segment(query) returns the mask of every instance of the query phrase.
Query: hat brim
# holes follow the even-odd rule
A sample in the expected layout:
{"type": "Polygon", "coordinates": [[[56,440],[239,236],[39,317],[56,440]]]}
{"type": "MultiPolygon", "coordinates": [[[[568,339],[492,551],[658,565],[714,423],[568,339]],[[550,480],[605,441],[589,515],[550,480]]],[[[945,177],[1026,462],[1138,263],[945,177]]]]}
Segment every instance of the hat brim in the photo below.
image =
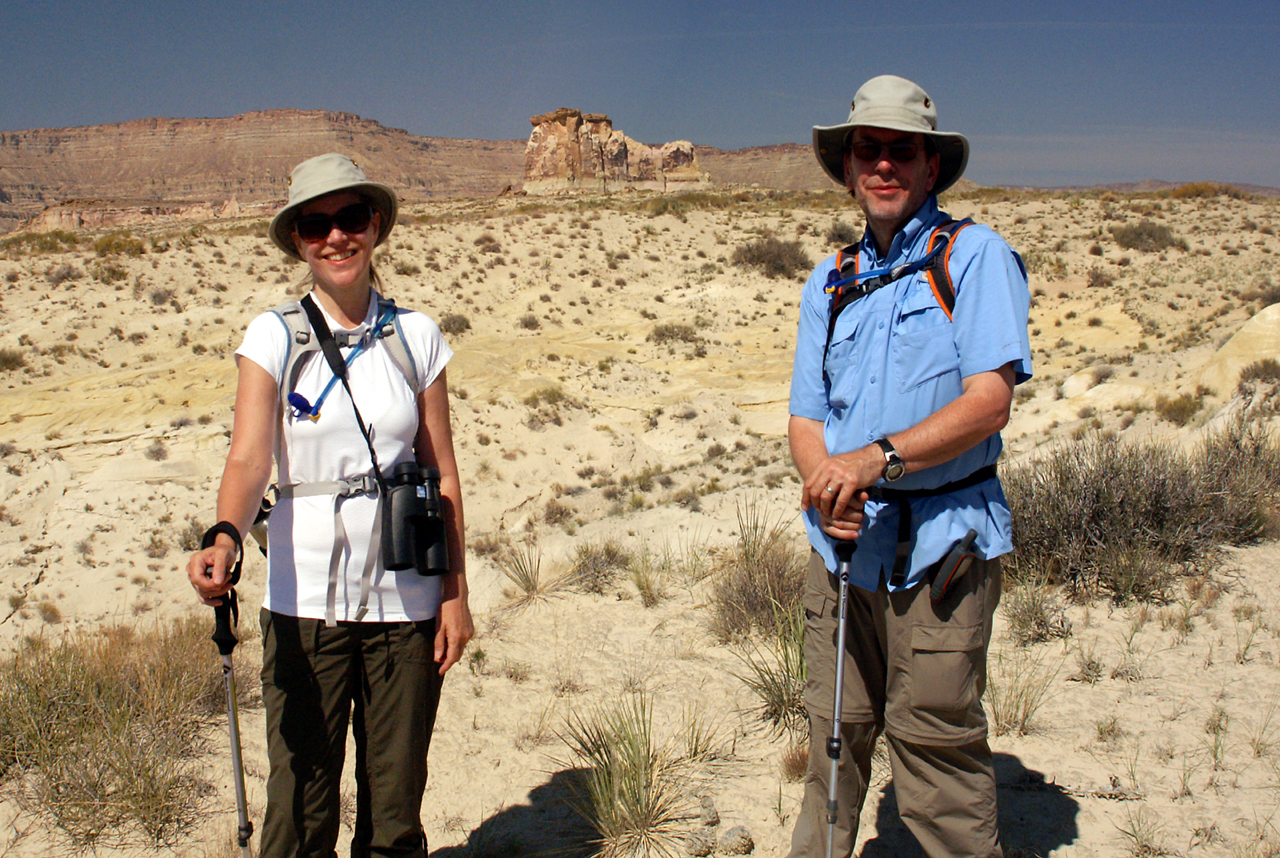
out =
{"type": "Polygon", "coordinates": [[[865,126],[898,130],[910,133],[921,133],[932,138],[940,156],[939,172],[932,193],[939,194],[951,187],[960,177],[966,168],[969,155],[969,143],[963,135],[954,133],[924,132],[919,128],[892,122],[876,123],[858,122],[823,127],[815,125],[812,135],[813,149],[821,167],[828,176],[842,187],[846,186],[843,163],[846,138],[855,127],[865,126]]]}
{"type": "Polygon", "coordinates": [[[273,244],[289,257],[301,261],[301,257],[293,240],[294,221],[302,207],[317,199],[334,194],[345,193],[355,193],[365,197],[379,214],[380,227],[375,246],[382,244],[390,234],[398,216],[398,202],[395,194],[388,186],[374,182],[362,182],[323,191],[291,203],[274,216],[269,226],[269,236],[273,244]]]}

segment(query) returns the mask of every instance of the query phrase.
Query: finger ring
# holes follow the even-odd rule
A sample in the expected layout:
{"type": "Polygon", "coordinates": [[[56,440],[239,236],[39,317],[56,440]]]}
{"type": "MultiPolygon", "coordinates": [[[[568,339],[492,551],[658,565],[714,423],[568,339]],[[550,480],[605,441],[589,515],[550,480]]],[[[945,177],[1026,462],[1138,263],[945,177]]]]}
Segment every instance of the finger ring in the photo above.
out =
{"type": "Polygon", "coordinates": [[[830,493],[834,493],[837,491],[832,486],[828,485],[825,489],[826,492],[830,493]]]}

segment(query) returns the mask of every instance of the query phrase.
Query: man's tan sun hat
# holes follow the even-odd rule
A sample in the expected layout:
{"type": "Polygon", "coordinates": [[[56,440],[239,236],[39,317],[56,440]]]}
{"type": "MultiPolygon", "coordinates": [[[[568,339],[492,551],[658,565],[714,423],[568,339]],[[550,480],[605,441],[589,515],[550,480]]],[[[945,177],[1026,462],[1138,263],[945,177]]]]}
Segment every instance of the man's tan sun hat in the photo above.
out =
{"type": "Polygon", "coordinates": [[[293,239],[293,225],[299,211],[308,202],[335,192],[353,192],[365,197],[380,215],[380,227],[375,246],[382,243],[388,236],[396,221],[398,206],[396,195],[388,186],[368,180],[364,172],[349,157],[336,153],[330,153],[308,159],[295,167],[290,175],[288,204],[272,218],[269,228],[269,235],[273,243],[288,256],[301,260],[293,239]]]}
{"type": "Polygon", "coordinates": [[[939,174],[932,193],[941,193],[959,179],[967,164],[969,149],[968,140],[961,134],[937,132],[937,109],[931,98],[915,83],[894,75],[881,75],[868,81],[856,92],[847,122],[839,125],[813,128],[813,149],[824,171],[840,185],[845,186],[843,159],[848,138],[854,127],[863,126],[925,134],[934,141],[940,156],[939,174]]]}

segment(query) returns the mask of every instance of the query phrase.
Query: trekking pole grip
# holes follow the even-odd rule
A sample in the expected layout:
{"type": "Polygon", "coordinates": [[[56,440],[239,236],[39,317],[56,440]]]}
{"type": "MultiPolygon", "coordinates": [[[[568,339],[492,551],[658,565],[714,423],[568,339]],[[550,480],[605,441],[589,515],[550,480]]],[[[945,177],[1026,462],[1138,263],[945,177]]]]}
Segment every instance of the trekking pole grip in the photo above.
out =
{"type": "Polygon", "coordinates": [[[222,603],[214,607],[215,615],[215,629],[211,639],[217,646],[220,655],[225,656],[231,655],[238,642],[234,629],[238,616],[238,609],[235,592],[233,589],[223,596],[222,603]]]}
{"type": "Polygon", "coordinates": [[[851,561],[851,558],[857,547],[856,542],[851,540],[841,540],[835,543],[834,550],[838,560],[842,563],[847,563],[851,561]]]}

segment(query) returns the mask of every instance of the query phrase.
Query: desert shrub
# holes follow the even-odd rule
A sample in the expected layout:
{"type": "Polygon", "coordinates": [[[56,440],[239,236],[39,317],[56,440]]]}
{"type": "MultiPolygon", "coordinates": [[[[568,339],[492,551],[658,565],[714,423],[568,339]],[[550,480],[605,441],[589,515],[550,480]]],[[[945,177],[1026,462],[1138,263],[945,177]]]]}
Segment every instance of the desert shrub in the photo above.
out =
{"type": "Polygon", "coordinates": [[[1121,602],[1131,598],[1158,599],[1169,582],[1168,571],[1203,569],[1216,560],[1222,544],[1242,545],[1256,541],[1274,531],[1276,502],[1280,495],[1280,448],[1261,424],[1239,419],[1206,440],[1189,456],[1168,445],[1149,443],[1128,444],[1097,434],[1057,447],[1040,461],[1008,470],[1003,481],[1013,514],[1014,550],[1004,560],[1011,580],[1064,584],[1081,597],[1107,594],[1121,602]]]}
{"type": "Polygon", "coordinates": [[[771,517],[760,504],[749,502],[738,505],[737,514],[739,534],[737,544],[717,559],[711,596],[712,630],[720,641],[741,640],[754,631],[770,635],[777,627],[775,618],[779,612],[788,617],[797,610],[803,587],[805,555],[797,550],[785,519],[771,517]]]}
{"type": "Polygon", "coordinates": [[[860,237],[855,227],[841,220],[835,220],[825,234],[826,241],[830,244],[844,246],[852,245],[858,242],[860,237]]]}
{"type": "Polygon", "coordinates": [[[1099,288],[1111,288],[1114,284],[1114,278],[1099,267],[1094,267],[1088,271],[1086,280],[1087,286],[1099,288]]]}
{"type": "Polygon", "coordinates": [[[533,313],[526,313],[517,320],[519,327],[526,330],[536,330],[541,326],[538,317],[533,313]]]}
{"type": "Polygon", "coordinates": [[[1168,226],[1157,224],[1149,219],[1144,219],[1135,224],[1129,225],[1112,225],[1110,231],[1118,246],[1125,249],[1153,252],[1173,247],[1186,250],[1188,246],[1185,240],[1174,235],[1168,226]]]}
{"type": "Polygon", "coordinates": [[[0,347],[0,371],[11,371],[23,368],[26,364],[26,354],[23,350],[5,347],[0,347]]]}
{"type": "Polygon", "coordinates": [[[1065,615],[1055,602],[1053,589],[1042,582],[1033,580],[1024,580],[1008,588],[1002,596],[1001,605],[1007,620],[1008,637],[1018,646],[1023,646],[1065,636],[1068,628],[1064,620],[1065,615]]]}
{"type": "Polygon", "coordinates": [[[674,323],[661,323],[655,326],[651,333],[646,337],[646,341],[653,342],[660,344],[675,342],[697,343],[701,339],[696,329],[692,324],[674,323]]]}
{"type": "Polygon", "coordinates": [[[571,802],[580,815],[596,831],[597,854],[611,858],[634,855],[679,855],[682,842],[681,825],[689,816],[687,785],[680,761],[669,743],[659,743],[653,728],[653,700],[643,693],[626,695],[612,705],[603,706],[586,715],[571,714],[560,736],[572,755],[567,768],[583,769],[581,777],[574,785],[571,802]]]}
{"type": "Polygon", "coordinates": [[[1172,398],[1162,395],[1158,396],[1155,406],[1155,410],[1160,417],[1180,427],[1185,426],[1201,410],[1203,403],[1203,395],[1184,393],[1172,398]]]}
{"type": "Polygon", "coordinates": [[[1280,382],[1280,362],[1273,358],[1264,358],[1244,368],[1241,372],[1239,382],[1243,384],[1252,382],[1273,383],[1280,382]]]}
{"type": "MultiPolygon", "coordinates": [[[[138,830],[153,844],[177,843],[187,830],[202,819],[202,800],[209,789],[199,757],[220,714],[225,712],[225,697],[215,649],[209,644],[210,617],[180,619],[147,628],[119,626],[36,641],[8,656],[0,667],[0,777],[23,778],[30,784],[33,809],[83,848],[105,841],[136,839],[138,830]]],[[[256,671],[248,668],[236,672],[241,701],[248,703],[257,687],[256,671]]]]}
{"type": "Polygon", "coordinates": [[[160,439],[156,439],[144,452],[146,458],[153,461],[162,461],[168,458],[168,449],[160,439]]]}
{"type": "Polygon", "coordinates": [[[609,538],[599,542],[590,542],[578,545],[575,551],[574,560],[569,573],[569,581],[572,586],[590,593],[603,594],[613,586],[622,572],[630,566],[634,559],[633,554],[622,546],[616,539],[609,538]]]}
{"type": "Polygon", "coordinates": [[[1249,195],[1232,186],[1211,182],[1204,181],[1185,184],[1171,190],[1158,192],[1160,196],[1168,196],[1175,199],[1198,199],[1222,196],[1235,199],[1247,199],[1249,195]]]}
{"type": "Polygon", "coordinates": [[[96,255],[100,257],[119,255],[135,257],[142,255],[145,251],[145,246],[141,240],[133,236],[131,232],[127,230],[110,232],[95,240],[93,246],[96,255]]]}
{"type": "Polygon", "coordinates": [[[773,236],[768,236],[737,247],[731,257],[732,263],[742,267],[756,268],[769,278],[792,278],[798,273],[805,273],[813,267],[813,263],[803,248],[799,241],[783,241],[773,236]]]}
{"type": "Polygon", "coordinates": [[[83,272],[68,263],[62,263],[57,265],[51,265],[46,273],[46,278],[53,286],[58,286],[65,282],[77,280],[83,276],[83,272]]]}
{"type": "Polygon", "coordinates": [[[4,250],[10,256],[18,255],[23,252],[50,253],[73,249],[78,245],[79,239],[72,233],[61,230],[55,230],[48,232],[17,235],[0,240],[0,250],[4,250]]]}
{"type": "Polygon", "coordinates": [[[459,335],[471,329],[471,325],[468,317],[462,314],[452,313],[448,313],[443,315],[439,321],[439,326],[442,332],[448,335],[459,335]]]}

